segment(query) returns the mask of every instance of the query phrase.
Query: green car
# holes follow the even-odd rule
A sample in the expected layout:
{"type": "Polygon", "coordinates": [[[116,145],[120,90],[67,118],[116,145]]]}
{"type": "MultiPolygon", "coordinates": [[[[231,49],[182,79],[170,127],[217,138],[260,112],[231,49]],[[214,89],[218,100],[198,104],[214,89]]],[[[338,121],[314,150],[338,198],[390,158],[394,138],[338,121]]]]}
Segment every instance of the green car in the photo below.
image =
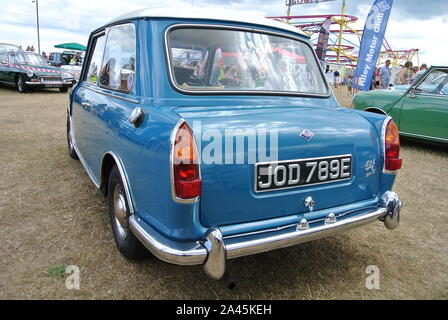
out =
{"type": "Polygon", "coordinates": [[[0,83],[17,87],[18,91],[23,93],[29,91],[30,89],[45,88],[58,88],[62,92],[67,92],[70,87],[74,84],[74,78],[72,74],[65,71],[60,68],[50,66],[44,58],[38,54],[19,50],[17,51],[0,51],[0,83]]]}
{"type": "Polygon", "coordinates": [[[391,116],[397,125],[401,135],[426,140],[448,143],[448,67],[441,67],[433,66],[415,83],[407,88],[399,88],[403,90],[378,90],[358,93],[354,99],[354,105],[355,109],[384,114],[391,116]]]}

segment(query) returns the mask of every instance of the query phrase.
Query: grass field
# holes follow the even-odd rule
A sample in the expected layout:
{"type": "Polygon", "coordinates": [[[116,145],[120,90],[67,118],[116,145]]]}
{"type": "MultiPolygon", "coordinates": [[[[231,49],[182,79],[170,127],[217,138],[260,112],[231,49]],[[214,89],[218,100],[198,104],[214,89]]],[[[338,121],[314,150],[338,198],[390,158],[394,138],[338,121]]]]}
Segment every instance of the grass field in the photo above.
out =
{"type": "MultiPolygon", "coordinates": [[[[448,148],[405,140],[402,145],[403,168],[398,175],[395,190],[405,202],[400,228],[389,232],[380,222],[328,238],[285,249],[229,261],[230,272],[238,284],[231,292],[222,283],[207,279],[200,266],[183,267],[167,264],[153,257],[139,262],[128,262],[116,249],[103,196],[96,190],[79,162],[70,159],[67,154],[65,130],[66,108],[69,95],[50,90],[20,95],[10,88],[0,88],[0,237],[0,299],[256,299],[415,299],[448,298],[448,247],[446,243],[448,230],[448,148]],[[64,270],[67,265],[77,265],[80,270],[81,281],[79,290],[68,290],[65,285],[66,277],[64,270]],[[370,265],[377,265],[380,271],[380,290],[368,290],[365,285],[366,269],[370,265]]],[[[344,93],[340,92],[341,104],[348,105],[344,93]]]]}

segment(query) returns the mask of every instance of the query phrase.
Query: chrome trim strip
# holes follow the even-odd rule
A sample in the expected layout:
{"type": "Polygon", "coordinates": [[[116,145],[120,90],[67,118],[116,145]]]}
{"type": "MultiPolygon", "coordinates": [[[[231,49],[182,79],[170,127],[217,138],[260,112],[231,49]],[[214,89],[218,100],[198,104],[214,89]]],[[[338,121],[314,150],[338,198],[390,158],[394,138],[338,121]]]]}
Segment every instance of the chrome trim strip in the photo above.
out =
{"type": "Polygon", "coordinates": [[[296,188],[305,188],[309,186],[321,185],[325,184],[334,183],[352,180],[353,176],[353,154],[347,154],[345,155],[341,155],[329,156],[313,158],[304,159],[286,160],[278,161],[264,162],[256,163],[254,167],[254,188],[253,190],[255,194],[259,194],[269,192],[273,192],[277,191],[279,192],[296,188]],[[257,168],[259,165],[278,164],[293,162],[298,161],[305,161],[320,160],[338,158],[341,157],[351,157],[351,170],[350,174],[351,174],[350,178],[340,179],[331,181],[319,182],[317,183],[300,185],[281,188],[257,191],[257,168]]]}
{"type": "Polygon", "coordinates": [[[332,94],[330,87],[326,80],[324,72],[314,49],[309,42],[303,39],[279,32],[265,30],[257,28],[237,26],[206,24],[195,23],[185,24],[175,24],[168,27],[164,34],[166,62],[171,86],[178,92],[196,95],[273,95],[290,96],[311,97],[330,98],[332,94]],[[253,32],[277,36],[284,38],[288,38],[302,43],[306,45],[310,48],[313,55],[324,84],[327,90],[326,94],[304,93],[298,93],[286,91],[273,91],[251,90],[192,90],[184,89],[178,86],[174,78],[173,72],[171,65],[169,48],[168,35],[173,29],[182,28],[190,28],[195,28],[208,29],[206,28],[233,30],[249,32],[253,32]]]}
{"type": "MultiPolygon", "coordinates": [[[[131,194],[128,181],[126,171],[125,173],[124,167],[120,158],[113,152],[109,151],[104,154],[103,159],[104,160],[105,155],[111,155],[114,159],[114,160],[117,165],[121,178],[122,179],[129,208],[130,213],[133,214],[134,212],[134,208],[133,203],[131,198],[131,194]]],[[[102,163],[101,165],[100,171],[102,174],[102,163]]],[[[103,181],[101,181],[102,185],[103,181]]]]}
{"type": "Polygon", "coordinates": [[[96,88],[92,85],[85,82],[83,82],[81,86],[83,88],[88,89],[97,93],[107,96],[115,98],[121,100],[136,104],[139,104],[139,101],[134,99],[127,98],[116,95],[112,93],[106,92],[103,91],[98,88],[96,88]]]}
{"type": "MultiPolygon", "coordinates": [[[[182,124],[187,122],[181,118],[177,123],[174,128],[171,134],[170,139],[170,159],[169,163],[170,167],[170,176],[171,190],[172,198],[175,202],[180,203],[189,204],[194,203],[198,201],[199,197],[188,199],[182,199],[177,197],[176,195],[174,183],[174,153],[173,155],[175,138],[179,128],[182,124]]],[[[193,137],[194,147],[199,158],[196,140],[193,132],[191,131],[193,137]]],[[[199,177],[202,182],[202,178],[200,165],[198,162],[199,170],[199,177]]]]}
{"type": "Polygon", "coordinates": [[[448,139],[446,138],[442,138],[430,136],[423,135],[411,133],[400,131],[399,132],[399,133],[404,135],[408,135],[412,137],[416,137],[427,138],[441,141],[448,142],[448,139]]]}

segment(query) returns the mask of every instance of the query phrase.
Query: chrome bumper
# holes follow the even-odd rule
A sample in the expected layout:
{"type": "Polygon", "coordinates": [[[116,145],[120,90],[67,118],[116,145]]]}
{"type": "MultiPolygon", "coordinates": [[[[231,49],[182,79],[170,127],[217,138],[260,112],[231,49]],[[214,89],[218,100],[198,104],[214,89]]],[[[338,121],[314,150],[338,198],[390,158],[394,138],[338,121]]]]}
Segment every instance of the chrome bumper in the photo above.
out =
{"type": "Polygon", "coordinates": [[[287,247],[314,240],[379,220],[383,222],[388,229],[394,229],[398,227],[401,207],[403,203],[394,192],[386,192],[381,199],[380,206],[365,213],[339,220],[333,216],[322,225],[314,227],[308,226],[314,222],[300,221],[295,231],[273,235],[266,235],[253,239],[244,240],[245,236],[224,239],[219,228],[210,228],[204,236],[203,240],[181,249],[168,245],[157,232],[151,234],[142,227],[141,222],[133,216],[130,217],[130,227],[135,236],[157,257],[167,262],[183,265],[191,265],[204,264],[204,269],[207,275],[214,279],[218,280],[222,278],[225,272],[226,264],[226,259],[235,258],[287,247]]]}
{"type": "Polygon", "coordinates": [[[73,84],[73,81],[53,81],[49,82],[43,81],[42,82],[38,81],[32,82],[34,81],[25,81],[26,85],[33,86],[39,86],[46,87],[44,86],[53,87],[58,87],[69,86],[73,84]]]}

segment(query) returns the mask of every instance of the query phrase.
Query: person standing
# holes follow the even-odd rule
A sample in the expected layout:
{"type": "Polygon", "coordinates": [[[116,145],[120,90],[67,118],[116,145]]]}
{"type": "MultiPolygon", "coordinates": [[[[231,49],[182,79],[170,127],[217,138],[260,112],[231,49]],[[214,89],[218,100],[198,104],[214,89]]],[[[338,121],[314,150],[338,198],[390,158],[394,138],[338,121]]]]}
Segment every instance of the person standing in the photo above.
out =
{"type": "Polygon", "coordinates": [[[335,70],[334,73],[334,87],[337,88],[338,88],[340,74],[338,70],[335,70]]]}
{"type": "Polygon", "coordinates": [[[389,67],[391,65],[391,61],[389,60],[387,60],[384,66],[380,69],[379,76],[379,85],[380,89],[388,89],[391,77],[391,71],[389,67]]]}
{"type": "Polygon", "coordinates": [[[419,71],[415,74],[414,79],[414,81],[418,81],[420,77],[424,75],[428,69],[427,64],[422,64],[419,71]]]}
{"type": "Polygon", "coordinates": [[[353,89],[352,91],[353,85],[353,79],[351,75],[349,75],[345,82],[348,90],[347,96],[353,96],[353,89]]]}
{"type": "Polygon", "coordinates": [[[410,70],[412,69],[413,65],[414,64],[410,61],[407,61],[403,67],[400,71],[398,75],[398,83],[396,84],[403,85],[407,85],[409,84],[410,70]]]}

